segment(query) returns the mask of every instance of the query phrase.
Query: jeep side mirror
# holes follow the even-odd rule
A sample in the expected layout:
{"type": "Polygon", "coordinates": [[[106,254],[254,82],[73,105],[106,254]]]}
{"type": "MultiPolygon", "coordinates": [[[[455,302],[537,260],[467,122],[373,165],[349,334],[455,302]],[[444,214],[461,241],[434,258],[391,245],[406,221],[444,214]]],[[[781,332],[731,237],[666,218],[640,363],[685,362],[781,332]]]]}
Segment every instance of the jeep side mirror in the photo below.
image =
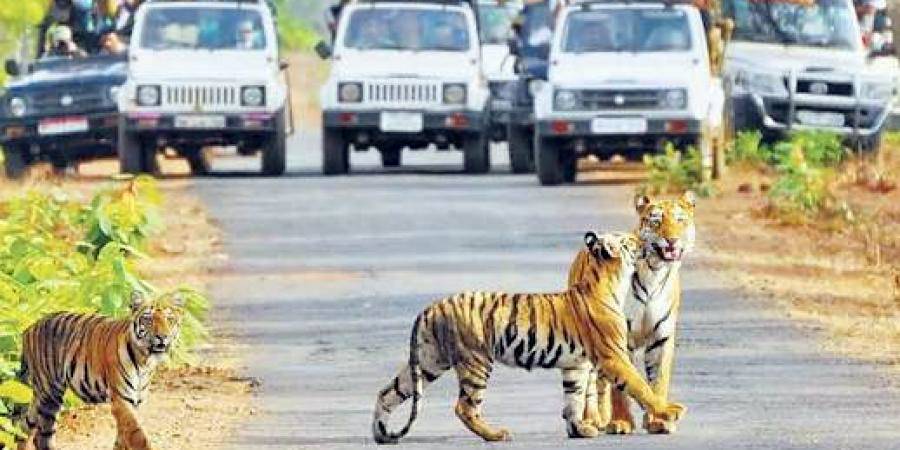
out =
{"type": "Polygon", "coordinates": [[[518,39],[516,37],[512,37],[508,39],[507,43],[509,50],[510,55],[519,56],[520,54],[520,48],[518,39]]]}
{"type": "Polygon", "coordinates": [[[316,45],[314,49],[320,58],[325,59],[329,59],[332,55],[332,50],[331,46],[324,41],[319,41],[316,45]]]}
{"type": "Polygon", "coordinates": [[[21,75],[21,68],[17,61],[13,59],[7,59],[5,62],[5,72],[9,75],[15,77],[21,75]]]}

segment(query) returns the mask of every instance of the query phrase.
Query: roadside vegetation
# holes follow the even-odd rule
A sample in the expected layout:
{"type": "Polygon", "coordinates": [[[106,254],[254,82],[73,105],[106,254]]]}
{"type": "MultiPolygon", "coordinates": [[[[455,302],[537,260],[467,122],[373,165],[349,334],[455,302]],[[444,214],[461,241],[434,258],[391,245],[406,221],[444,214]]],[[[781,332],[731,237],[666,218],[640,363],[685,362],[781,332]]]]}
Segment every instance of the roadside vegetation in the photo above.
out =
{"type": "Polygon", "coordinates": [[[699,183],[699,161],[688,152],[685,158],[673,150],[647,160],[648,178],[642,189],[658,192],[673,192],[689,187],[711,195],[699,208],[697,218],[704,250],[698,257],[711,266],[725,271],[731,279],[756,297],[769,297],[783,313],[825,333],[828,348],[852,356],[871,360],[900,369],[900,195],[897,184],[900,173],[900,134],[887,134],[878,154],[854,151],[844,146],[839,136],[821,132],[800,132],[774,143],[766,143],[758,132],[738,133],[728,154],[728,174],[708,189],[699,183]]]}

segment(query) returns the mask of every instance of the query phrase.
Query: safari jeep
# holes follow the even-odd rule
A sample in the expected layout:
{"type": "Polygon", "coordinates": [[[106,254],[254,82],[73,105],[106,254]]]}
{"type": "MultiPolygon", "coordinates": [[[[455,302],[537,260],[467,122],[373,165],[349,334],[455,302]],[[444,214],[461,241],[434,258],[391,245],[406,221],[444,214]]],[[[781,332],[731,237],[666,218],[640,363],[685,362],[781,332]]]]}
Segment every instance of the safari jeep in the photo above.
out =
{"type": "Polygon", "coordinates": [[[478,11],[483,71],[488,81],[490,92],[489,115],[490,137],[492,141],[505,141],[516,92],[517,78],[514,71],[515,57],[511,55],[508,43],[512,35],[512,22],[522,9],[522,2],[497,0],[480,0],[478,7],[478,11]]]}
{"type": "Polygon", "coordinates": [[[715,149],[721,149],[724,94],[721,79],[712,74],[705,31],[700,12],[691,5],[656,2],[580,2],[565,7],[558,18],[550,49],[548,80],[535,92],[535,163],[541,185],[553,185],[576,180],[578,158],[591,155],[603,158],[615,155],[633,158],[661,150],[667,142],[682,148],[693,145],[701,152],[705,174],[711,174],[715,149]]]}
{"type": "Polygon", "coordinates": [[[350,147],[359,152],[375,148],[380,151],[384,167],[400,166],[403,148],[421,149],[433,144],[440,150],[455,148],[463,150],[464,170],[468,173],[484,173],[490,170],[489,140],[486,132],[488,89],[482,73],[479,39],[474,11],[468,2],[415,0],[352,2],[342,12],[333,49],[321,42],[317,47],[320,56],[332,58],[331,73],[320,94],[323,111],[323,173],[327,175],[346,174],[350,168],[350,147]]]}
{"type": "Polygon", "coordinates": [[[792,130],[816,129],[836,132],[845,136],[850,143],[863,149],[873,149],[879,146],[883,129],[891,112],[895,93],[896,60],[889,58],[894,64],[883,65],[864,47],[852,0],[723,0],[723,12],[735,21],[733,38],[726,53],[725,70],[731,81],[735,129],[761,129],[766,137],[776,138],[792,130]]]}
{"type": "Polygon", "coordinates": [[[131,42],[128,78],[120,92],[119,106],[122,117],[119,132],[118,154],[122,171],[128,173],[157,172],[157,153],[165,149],[173,149],[186,158],[195,174],[207,173],[209,166],[203,148],[209,146],[234,146],[243,155],[261,154],[263,175],[280,176],[285,170],[286,137],[290,113],[287,90],[282,71],[287,67],[279,61],[278,41],[270,7],[263,0],[209,1],[189,1],[167,0],[144,3],[137,13],[131,42]]]}

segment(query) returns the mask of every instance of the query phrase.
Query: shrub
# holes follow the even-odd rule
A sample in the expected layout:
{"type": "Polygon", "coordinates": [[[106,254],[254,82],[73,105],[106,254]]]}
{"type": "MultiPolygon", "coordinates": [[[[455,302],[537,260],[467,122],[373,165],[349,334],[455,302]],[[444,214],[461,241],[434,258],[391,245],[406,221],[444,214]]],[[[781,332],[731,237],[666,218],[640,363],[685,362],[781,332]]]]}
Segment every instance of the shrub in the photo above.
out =
{"type": "MultiPolygon", "coordinates": [[[[10,412],[16,404],[27,403],[16,391],[14,377],[19,368],[22,333],[36,321],[50,313],[63,310],[95,313],[118,318],[130,316],[130,294],[136,290],[151,295],[171,295],[175,292],[162,293],[139,276],[135,260],[146,257],[142,251],[147,238],[159,228],[157,216],[161,199],[153,179],[140,177],[99,190],[89,205],[74,201],[60,190],[32,190],[0,203],[0,400],[0,443],[6,443],[15,434],[7,426],[10,412]]],[[[187,288],[179,288],[187,302],[187,311],[180,340],[172,359],[178,363],[189,359],[188,351],[206,336],[203,322],[208,302],[199,293],[187,288]]]]}
{"type": "Polygon", "coordinates": [[[757,166],[767,164],[768,157],[767,153],[767,149],[762,143],[762,133],[758,131],[742,131],[737,134],[727,155],[727,161],[729,165],[742,164],[746,164],[752,166],[757,166]]]}
{"type": "Polygon", "coordinates": [[[801,146],[793,146],[789,155],[777,168],[779,176],[769,191],[770,206],[779,213],[795,220],[799,220],[804,216],[819,214],[825,205],[833,200],[829,187],[834,176],[833,170],[827,168],[815,167],[807,162],[806,155],[801,146]]]}
{"type": "Polygon", "coordinates": [[[650,194],[679,193],[692,189],[700,195],[707,196],[713,191],[710,185],[702,182],[702,172],[701,157],[699,151],[693,147],[689,147],[685,154],[675,149],[671,143],[665,145],[664,153],[657,155],[644,155],[643,162],[648,171],[648,178],[644,184],[639,190],[650,194]]]}

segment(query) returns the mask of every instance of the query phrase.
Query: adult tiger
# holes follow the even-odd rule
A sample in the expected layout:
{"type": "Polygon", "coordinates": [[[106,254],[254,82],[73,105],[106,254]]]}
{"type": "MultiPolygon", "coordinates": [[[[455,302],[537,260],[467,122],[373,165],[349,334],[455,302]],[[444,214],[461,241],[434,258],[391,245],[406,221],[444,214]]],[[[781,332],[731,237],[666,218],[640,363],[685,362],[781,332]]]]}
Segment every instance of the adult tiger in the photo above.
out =
{"type": "MultiPolygon", "coordinates": [[[[678,199],[652,201],[646,196],[636,196],[635,205],[639,218],[638,234],[644,246],[644,257],[639,259],[624,308],[628,326],[628,347],[633,364],[637,367],[642,353],[647,379],[656,394],[665,400],[668,396],[675,349],[675,334],[681,299],[681,291],[679,271],[683,258],[693,247],[695,239],[694,211],[695,198],[693,193],[687,192],[678,199]]],[[[584,415],[586,424],[602,427],[605,423],[607,434],[629,434],[636,428],[629,407],[629,402],[623,393],[611,390],[609,384],[594,372],[590,377],[586,394],[587,407],[584,415]],[[597,402],[592,401],[596,394],[597,402]]],[[[582,250],[572,264],[569,275],[569,286],[576,285],[590,274],[591,256],[582,250]]],[[[675,423],[651,413],[644,415],[644,426],[649,433],[664,434],[676,432],[675,423]]]]}
{"type": "Polygon", "coordinates": [[[50,450],[55,448],[54,439],[57,415],[62,404],[64,392],[69,389],[85,402],[94,404],[110,402],[117,427],[116,449],[149,450],[151,446],[148,438],[138,423],[135,412],[145,398],[150,380],[157,366],[178,337],[183,313],[183,300],[177,295],[148,301],[140,294],[132,294],[132,316],[126,319],[118,320],[96,315],[72,313],[56,313],[42,319],[25,330],[20,379],[31,387],[34,395],[25,418],[27,440],[19,445],[20,450],[28,449],[31,442],[37,450],[50,450]]]}
{"type": "MultiPolygon", "coordinates": [[[[590,231],[585,237],[586,248],[592,258],[583,281],[564,292],[551,294],[514,294],[479,292],[460,293],[434,303],[419,314],[411,331],[409,362],[378,395],[372,425],[374,440],[379,443],[394,443],[408,433],[419,412],[419,403],[425,387],[451,368],[455,369],[461,391],[454,411],[467,428],[487,441],[507,440],[509,436],[508,430],[491,428],[482,418],[481,406],[494,360],[529,370],[538,367],[583,372],[596,365],[602,373],[657,416],[677,421],[685,410],[681,405],[659,401],[628,359],[626,344],[627,330],[622,310],[618,306],[627,293],[634,270],[634,258],[641,245],[633,234],[604,234],[599,236],[590,231]],[[388,432],[387,422],[391,412],[411,396],[412,407],[408,421],[399,432],[388,432]]],[[[585,376],[566,386],[566,407],[563,414],[570,426],[580,426],[584,409],[585,376]]]]}

